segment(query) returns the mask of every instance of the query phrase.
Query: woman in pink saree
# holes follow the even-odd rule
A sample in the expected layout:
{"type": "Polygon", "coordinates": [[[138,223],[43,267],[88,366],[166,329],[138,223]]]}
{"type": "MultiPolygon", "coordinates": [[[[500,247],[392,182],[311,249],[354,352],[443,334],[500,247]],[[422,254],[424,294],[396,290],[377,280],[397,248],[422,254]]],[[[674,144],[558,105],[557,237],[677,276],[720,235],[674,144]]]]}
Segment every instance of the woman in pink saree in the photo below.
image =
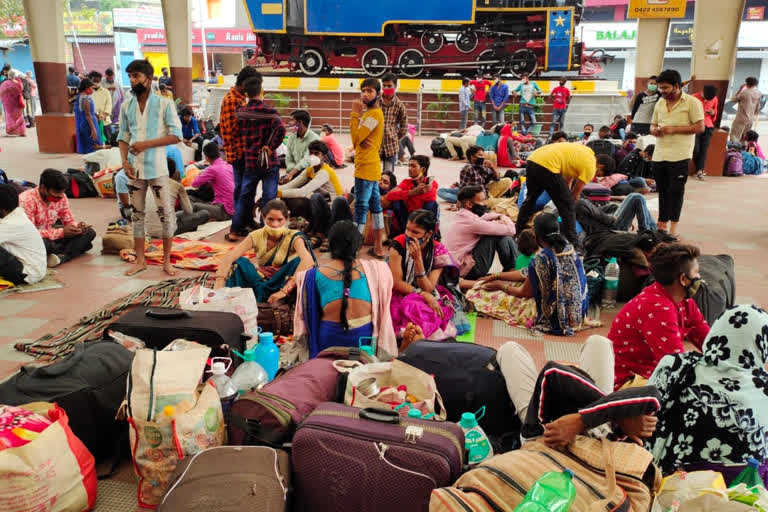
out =
{"type": "Polygon", "coordinates": [[[0,99],[2,103],[5,115],[6,131],[7,135],[13,135],[26,136],[26,122],[24,116],[24,112],[25,106],[22,93],[23,87],[21,79],[16,71],[12,69],[8,74],[8,79],[4,80],[0,86],[0,99]]]}

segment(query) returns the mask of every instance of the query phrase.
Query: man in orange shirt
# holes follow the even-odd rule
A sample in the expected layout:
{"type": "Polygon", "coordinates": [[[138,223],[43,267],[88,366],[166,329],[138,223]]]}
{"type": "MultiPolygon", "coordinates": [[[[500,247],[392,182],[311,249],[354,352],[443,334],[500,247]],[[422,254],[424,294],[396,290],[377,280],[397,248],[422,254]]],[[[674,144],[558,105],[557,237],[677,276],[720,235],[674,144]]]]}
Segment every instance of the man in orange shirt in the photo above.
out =
{"type": "Polygon", "coordinates": [[[715,125],[715,121],[717,117],[719,104],[717,94],[717,88],[713,85],[705,85],[702,92],[698,92],[692,95],[702,102],[704,111],[705,131],[696,137],[696,144],[694,152],[694,159],[697,171],[697,178],[703,179],[707,152],[708,148],[715,125]]]}

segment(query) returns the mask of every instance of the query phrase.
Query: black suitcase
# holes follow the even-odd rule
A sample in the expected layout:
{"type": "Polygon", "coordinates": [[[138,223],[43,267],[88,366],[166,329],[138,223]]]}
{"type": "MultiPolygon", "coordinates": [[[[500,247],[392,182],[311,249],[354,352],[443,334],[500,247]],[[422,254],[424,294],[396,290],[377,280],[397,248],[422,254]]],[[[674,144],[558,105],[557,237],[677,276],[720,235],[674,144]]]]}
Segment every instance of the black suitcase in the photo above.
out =
{"type": "Polygon", "coordinates": [[[117,455],[121,441],[124,445],[128,441],[127,423],[114,421],[116,414],[125,397],[127,376],[130,370],[134,354],[119,344],[111,341],[97,341],[77,344],[74,351],[69,357],[44,367],[22,367],[16,375],[0,385],[0,403],[16,406],[34,402],[55,402],[66,411],[73,433],[80,439],[99,462],[117,455]]]}
{"type": "Polygon", "coordinates": [[[246,340],[251,337],[245,334],[241,318],[234,313],[220,312],[192,311],[170,308],[137,306],[122,315],[107,329],[138,338],[146,343],[147,348],[162,349],[174,340],[182,338],[214,348],[226,345],[243,353],[246,347],[246,340]]]}

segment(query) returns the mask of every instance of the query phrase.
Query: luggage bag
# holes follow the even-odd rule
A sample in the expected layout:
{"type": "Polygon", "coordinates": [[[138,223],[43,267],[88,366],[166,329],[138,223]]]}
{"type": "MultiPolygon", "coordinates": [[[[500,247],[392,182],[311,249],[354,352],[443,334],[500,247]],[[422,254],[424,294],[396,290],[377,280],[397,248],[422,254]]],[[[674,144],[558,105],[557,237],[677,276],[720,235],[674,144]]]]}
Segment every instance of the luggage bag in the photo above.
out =
{"type": "Polygon", "coordinates": [[[597,183],[587,183],[584,187],[582,192],[583,196],[591,201],[599,203],[606,203],[610,201],[611,190],[606,187],[597,183]]]}
{"type": "Polygon", "coordinates": [[[395,411],[384,409],[359,409],[335,403],[323,403],[299,427],[293,439],[292,462],[295,485],[295,510],[310,510],[317,512],[365,511],[370,512],[426,512],[429,508],[430,493],[436,488],[452,484],[460,476],[464,462],[464,433],[456,423],[416,420],[402,417],[395,411]]]}

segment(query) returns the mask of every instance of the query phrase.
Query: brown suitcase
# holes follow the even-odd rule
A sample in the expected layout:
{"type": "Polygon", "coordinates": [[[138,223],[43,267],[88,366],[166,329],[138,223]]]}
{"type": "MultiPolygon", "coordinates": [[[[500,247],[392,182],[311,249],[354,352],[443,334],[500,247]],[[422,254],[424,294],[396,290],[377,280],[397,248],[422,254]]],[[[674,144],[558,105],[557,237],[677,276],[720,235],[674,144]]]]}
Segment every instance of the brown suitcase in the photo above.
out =
{"type": "Polygon", "coordinates": [[[222,446],[205,450],[179,462],[158,508],[159,512],[273,512],[288,511],[291,480],[290,457],[286,452],[263,446],[222,446]]]}

